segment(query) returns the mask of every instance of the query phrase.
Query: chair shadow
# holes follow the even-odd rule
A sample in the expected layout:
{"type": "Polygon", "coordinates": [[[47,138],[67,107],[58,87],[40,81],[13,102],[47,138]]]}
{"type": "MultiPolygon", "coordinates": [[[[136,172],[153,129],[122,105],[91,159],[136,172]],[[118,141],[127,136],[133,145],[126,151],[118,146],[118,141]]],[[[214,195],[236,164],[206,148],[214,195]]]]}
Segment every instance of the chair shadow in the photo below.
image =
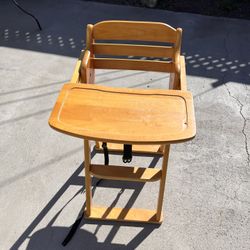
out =
{"type": "MultiPolygon", "coordinates": [[[[84,161],[67,180],[58,191],[15,242],[10,249],[19,249],[24,242],[28,240],[28,244],[26,249],[30,250],[49,249],[78,249],[82,248],[91,249],[134,249],[140,245],[151,233],[155,229],[159,227],[159,224],[149,224],[143,223],[123,222],[121,223],[113,221],[99,221],[82,219],[81,223],[74,236],[65,248],[61,243],[69,232],[70,228],[66,227],[61,227],[53,225],[55,221],[66,206],[79,194],[85,191],[85,182],[84,177],[80,176],[84,167],[84,161]],[[79,185],[83,187],[54,215],[46,227],[32,233],[40,222],[45,218],[47,214],[71,185],[79,185]],[[143,229],[127,244],[118,244],[112,242],[116,234],[122,226],[131,227],[138,227],[143,229]],[[112,227],[104,242],[98,242],[96,235],[103,224],[112,226],[112,227]],[[98,225],[97,226],[94,233],[91,233],[82,228],[86,224],[98,225]]],[[[115,206],[118,201],[123,190],[127,188],[135,189],[124,208],[128,208],[132,207],[135,201],[142,190],[145,183],[140,183],[124,181],[112,181],[106,180],[101,182],[100,183],[99,187],[120,188],[122,189],[111,204],[111,208],[115,206]]],[[[148,167],[154,168],[161,156],[154,156],[148,167]]],[[[94,176],[92,183],[93,187],[92,189],[93,197],[96,189],[95,183],[97,179],[94,176]]],[[[93,158],[97,153],[94,149],[91,153],[91,158],[93,158]]],[[[85,207],[85,202],[81,209],[81,214],[85,207]]]]}
{"type": "Polygon", "coordinates": [[[96,235],[91,233],[86,230],[82,229],[83,228],[79,229],[75,235],[73,240],[65,247],[59,244],[62,240],[62,235],[66,235],[68,231],[68,228],[55,226],[51,227],[47,227],[36,232],[31,236],[29,243],[26,249],[28,250],[51,249],[136,249],[140,245],[143,240],[149,236],[156,227],[156,226],[152,225],[148,225],[143,228],[128,244],[113,243],[112,240],[115,235],[115,233],[119,230],[120,226],[115,223],[111,224],[112,228],[108,236],[104,242],[98,242],[96,235]],[[53,234],[53,240],[50,239],[53,234]]]}

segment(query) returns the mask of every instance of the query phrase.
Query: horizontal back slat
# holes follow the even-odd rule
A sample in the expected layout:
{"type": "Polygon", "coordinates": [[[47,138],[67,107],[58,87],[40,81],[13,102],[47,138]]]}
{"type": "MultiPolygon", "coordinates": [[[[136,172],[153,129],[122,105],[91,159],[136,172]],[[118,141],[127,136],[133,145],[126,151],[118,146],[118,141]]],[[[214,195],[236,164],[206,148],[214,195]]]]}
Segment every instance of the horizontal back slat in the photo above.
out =
{"type": "Polygon", "coordinates": [[[96,42],[95,44],[94,42],[93,47],[94,54],[106,55],[125,56],[138,56],[155,57],[159,57],[163,58],[164,57],[169,58],[173,58],[174,54],[174,48],[169,46],[156,46],[140,45],[120,44],[97,43],[96,42]]]}
{"type": "Polygon", "coordinates": [[[120,21],[104,21],[98,23],[94,25],[93,32],[93,38],[97,40],[136,40],[145,41],[162,42],[166,42],[175,43],[177,38],[177,33],[175,29],[168,25],[163,23],[151,22],[142,22],[120,21]]]}
{"type": "Polygon", "coordinates": [[[124,59],[120,59],[100,58],[91,58],[91,63],[95,69],[115,69],[136,70],[148,71],[165,72],[175,72],[175,70],[174,63],[170,62],[143,60],[124,59]]]}

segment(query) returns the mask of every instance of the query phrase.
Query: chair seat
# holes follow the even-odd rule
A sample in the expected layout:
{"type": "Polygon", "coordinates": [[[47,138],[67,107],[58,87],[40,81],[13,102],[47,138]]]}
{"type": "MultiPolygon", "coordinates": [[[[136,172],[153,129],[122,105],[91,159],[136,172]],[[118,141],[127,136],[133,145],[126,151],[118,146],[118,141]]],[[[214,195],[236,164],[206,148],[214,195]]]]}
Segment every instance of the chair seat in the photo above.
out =
{"type": "Polygon", "coordinates": [[[191,139],[195,136],[195,122],[193,106],[193,101],[191,93],[187,91],[171,90],[148,90],[136,89],[114,88],[99,85],[79,84],[65,84],[60,93],[50,118],[49,123],[51,127],[61,132],[82,138],[117,143],[146,144],[162,144],[185,141],[191,139]]]}

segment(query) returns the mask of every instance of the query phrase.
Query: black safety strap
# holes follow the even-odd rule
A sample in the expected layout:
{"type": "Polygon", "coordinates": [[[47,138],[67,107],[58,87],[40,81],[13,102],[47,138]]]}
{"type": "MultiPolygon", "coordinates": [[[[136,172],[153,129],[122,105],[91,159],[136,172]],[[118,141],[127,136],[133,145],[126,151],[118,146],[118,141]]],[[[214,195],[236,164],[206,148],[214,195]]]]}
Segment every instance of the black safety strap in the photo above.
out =
{"type": "MultiPolygon", "coordinates": [[[[80,211],[77,218],[71,227],[69,232],[64,240],[63,239],[62,245],[65,246],[68,244],[73,237],[77,230],[77,229],[81,222],[84,216],[84,206],[83,206],[80,211]]],[[[103,179],[100,179],[96,182],[95,187],[92,188],[92,191],[98,186],[103,179]]]]}
{"type": "Polygon", "coordinates": [[[123,162],[126,163],[130,163],[132,160],[132,145],[130,144],[124,144],[123,155],[123,162]]]}
{"type": "Polygon", "coordinates": [[[81,213],[81,216],[78,218],[76,220],[72,226],[69,233],[68,234],[62,243],[63,246],[66,246],[70,240],[71,240],[75,233],[83,217],[84,213],[81,213]]]}
{"type": "Polygon", "coordinates": [[[108,143],[104,142],[103,141],[102,146],[104,154],[104,163],[105,165],[109,165],[109,154],[107,144],[108,143]]]}
{"type": "MultiPolygon", "coordinates": [[[[79,226],[84,215],[84,212],[82,208],[76,220],[71,227],[71,228],[68,234],[62,243],[63,246],[66,246],[70,241],[76,232],[78,227],[79,226]]],[[[109,154],[106,141],[105,143],[104,141],[102,144],[102,146],[104,154],[104,163],[105,165],[109,165],[109,154]]],[[[99,179],[94,186],[97,187],[103,179],[99,179]]]]}

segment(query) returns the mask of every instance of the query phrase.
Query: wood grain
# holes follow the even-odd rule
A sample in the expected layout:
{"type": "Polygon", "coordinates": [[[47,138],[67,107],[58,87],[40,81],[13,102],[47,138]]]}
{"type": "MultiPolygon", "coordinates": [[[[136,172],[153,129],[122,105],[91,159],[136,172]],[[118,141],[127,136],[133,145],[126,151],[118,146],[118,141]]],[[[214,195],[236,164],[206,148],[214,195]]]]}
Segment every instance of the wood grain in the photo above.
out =
{"type": "Polygon", "coordinates": [[[170,145],[164,145],[163,159],[162,164],[162,174],[160,182],[159,192],[158,199],[157,208],[157,212],[156,219],[159,220],[162,216],[162,210],[164,195],[167,172],[168,162],[169,157],[170,145]]]}
{"type": "Polygon", "coordinates": [[[153,168],[128,167],[116,166],[109,165],[104,167],[103,165],[99,165],[95,164],[96,165],[91,165],[90,170],[90,171],[92,175],[102,179],[121,180],[129,181],[146,182],[153,182],[159,180],[161,177],[161,169],[153,168]]]}
{"type": "Polygon", "coordinates": [[[131,21],[104,21],[94,25],[90,24],[87,26],[86,49],[81,55],[77,62],[70,84],[66,84],[61,91],[50,117],[49,122],[51,127],[61,132],[84,139],[85,173],[86,197],[86,207],[85,218],[92,219],[156,223],[162,223],[162,210],[167,171],[170,143],[184,142],[193,138],[196,133],[192,94],[187,91],[185,61],[184,57],[180,56],[182,36],[182,29],[176,29],[164,23],[131,21]],[[106,179],[144,182],[161,180],[158,198],[157,210],[107,207],[92,207],[91,175],[106,179]],[[146,90],[115,88],[100,86],[82,85],[77,83],[95,83],[95,69],[119,69],[170,72],[170,88],[176,90],[146,90]],[[163,155],[162,169],[152,168],[127,167],[117,166],[91,165],[89,138],[95,140],[97,149],[101,151],[98,141],[108,142],[109,151],[121,151],[124,143],[133,145],[133,152],[152,153],[163,155]],[[96,55],[113,56],[138,56],[164,58],[171,58],[173,62],[167,62],[151,60],[122,59],[112,58],[96,58],[96,55]],[[170,43],[173,45],[154,45],[124,44],[124,40],[131,41],[140,41],[170,43]],[[122,40],[121,44],[113,43],[109,40],[122,40]],[[102,43],[97,40],[105,40],[110,42],[102,43]]]}
{"type": "Polygon", "coordinates": [[[92,58],[91,61],[95,69],[114,69],[135,70],[149,71],[162,72],[175,72],[175,68],[173,63],[171,62],[156,61],[148,60],[144,60],[124,59],[102,58],[92,58]]]}
{"type": "Polygon", "coordinates": [[[64,133],[82,138],[108,142],[138,144],[157,144],[176,143],[192,139],[195,135],[196,131],[192,97],[191,93],[186,91],[164,90],[128,89],[106,87],[98,85],[66,84],[61,91],[58,99],[50,117],[49,122],[50,126],[64,133]]]}
{"type": "Polygon", "coordinates": [[[106,55],[127,56],[141,56],[148,57],[173,58],[174,56],[174,48],[170,46],[156,46],[127,44],[122,44],[102,43],[94,43],[93,46],[93,50],[95,54],[106,55]]]}
{"type": "Polygon", "coordinates": [[[91,213],[92,194],[91,185],[90,165],[91,163],[90,150],[89,141],[88,140],[84,140],[84,157],[85,175],[85,179],[86,197],[86,211],[87,215],[90,215],[91,213]]]}
{"type": "Polygon", "coordinates": [[[93,32],[93,38],[97,40],[132,40],[137,41],[135,40],[145,41],[164,42],[175,43],[177,38],[176,29],[164,23],[156,22],[151,22],[129,21],[116,21],[110,20],[112,21],[106,21],[100,22],[94,25],[93,32]]]}
{"type": "Polygon", "coordinates": [[[154,210],[130,208],[104,207],[92,207],[91,211],[91,215],[89,216],[85,214],[85,218],[87,219],[102,220],[110,220],[119,221],[134,222],[153,223],[157,223],[157,224],[162,222],[162,218],[159,220],[156,219],[156,211],[154,210]]]}
{"type": "Polygon", "coordinates": [[[180,56],[180,90],[187,91],[187,87],[186,74],[185,57],[184,56],[180,56]]]}

